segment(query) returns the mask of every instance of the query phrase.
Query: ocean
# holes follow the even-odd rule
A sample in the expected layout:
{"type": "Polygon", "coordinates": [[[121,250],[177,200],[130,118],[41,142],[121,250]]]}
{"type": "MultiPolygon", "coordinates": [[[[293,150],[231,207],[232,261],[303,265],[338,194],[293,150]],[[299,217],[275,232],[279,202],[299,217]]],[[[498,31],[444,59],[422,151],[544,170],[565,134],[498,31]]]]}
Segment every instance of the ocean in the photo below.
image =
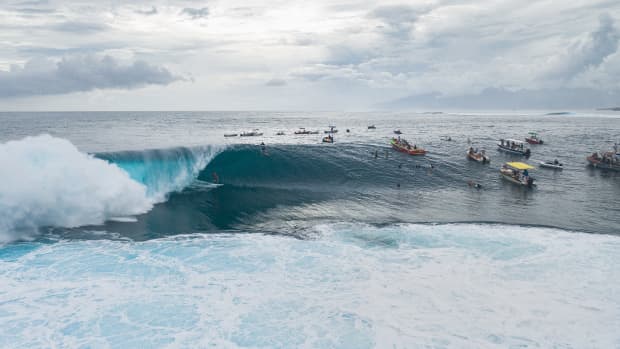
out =
{"type": "Polygon", "coordinates": [[[620,140],[620,114],[612,112],[579,112],[511,111],[422,113],[404,112],[67,112],[0,113],[0,347],[163,348],[211,347],[234,348],[506,348],[607,348],[620,347],[620,272],[616,266],[620,261],[620,173],[590,168],[585,158],[593,152],[609,150],[620,140]],[[536,188],[520,188],[499,178],[499,167],[506,161],[525,161],[535,166],[536,188]],[[539,133],[545,144],[532,146],[529,160],[497,151],[498,138],[522,139],[531,131],[539,133]],[[396,128],[412,143],[429,150],[427,156],[415,157],[393,151],[388,144],[396,128]],[[491,164],[468,161],[465,155],[469,146],[486,150],[491,164]],[[557,159],[565,165],[562,172],[537,167],[537,161],[557,159]],[[334,145],[320,142],[331,124],[337,126],[334,145]],[[264,134],[256,137],[224,137],[224,133],[239,133],[256,129],[264,134]],[[313,135],[294,135],[300,127],[321,132],[313,135]],[[471,181],[481,184],[481,189],[467,185],[471,181]]]}

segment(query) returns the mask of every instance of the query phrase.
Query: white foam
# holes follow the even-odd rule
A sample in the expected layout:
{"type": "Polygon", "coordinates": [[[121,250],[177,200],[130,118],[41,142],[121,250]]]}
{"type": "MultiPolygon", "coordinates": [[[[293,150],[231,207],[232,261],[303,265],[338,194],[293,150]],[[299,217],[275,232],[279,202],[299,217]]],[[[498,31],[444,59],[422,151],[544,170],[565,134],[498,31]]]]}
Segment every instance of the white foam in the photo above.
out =
{"type": "Polygon", "coordinates": [[[130,216],[146,212],[152,207],[153,199],[147,197],[145,186],[131,179],[128,174],[115,165],[81,152],[69,141],[47,135],[42,135],[0,144],[0,243],[33,234],[39,226],[55,226],[72,227],[89,224],[98,224],[113,216],[130,216]]]}
{"type": "Polygon", "coordinates": [[[579,234],[550,229],[466,224],[442,225],[401,225],[378,228],[355,223],[317,226],[317,238],[309,241],[276,236],[250,235],[193,235],[138,243],[115,241],[74,241],[45,245],[30,243],[5,246],[0,253],[0,347],[112,347],[133,348],[154,347],[177,348],[197,347],[254,348],[405,348],[422,347],[445,348],[565,347],[582,348],[613,348],[620,344],[620,269],[620,239],[614,236],[579,234]]]}

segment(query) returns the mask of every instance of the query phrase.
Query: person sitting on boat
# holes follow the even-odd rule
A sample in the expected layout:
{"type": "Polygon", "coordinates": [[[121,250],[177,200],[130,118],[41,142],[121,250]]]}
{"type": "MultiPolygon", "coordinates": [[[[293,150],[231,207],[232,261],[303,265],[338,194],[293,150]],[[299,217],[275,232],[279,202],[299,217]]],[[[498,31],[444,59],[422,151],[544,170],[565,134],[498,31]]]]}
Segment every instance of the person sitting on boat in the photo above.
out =
{"type": "Polygon", "coordinates": [[[417,145],[414,144],[413,149],[416,150],[417,150],[417,145]]]}
{"type": "Polygon", "coordinates": [[[556,159],[555,158],[553,164],[556,165],[560,164],[558,163],[560,162],[556,159]]]}

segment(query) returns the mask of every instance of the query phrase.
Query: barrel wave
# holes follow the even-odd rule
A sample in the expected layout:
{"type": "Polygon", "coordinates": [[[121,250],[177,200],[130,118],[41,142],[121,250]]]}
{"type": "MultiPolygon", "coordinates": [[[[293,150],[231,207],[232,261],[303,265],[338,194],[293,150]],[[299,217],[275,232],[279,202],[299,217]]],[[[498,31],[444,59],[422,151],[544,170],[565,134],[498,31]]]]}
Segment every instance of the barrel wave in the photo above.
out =
{"type": "MultiPolygon", "coordinates": [[[[612,201],[617,187],[612,187],[587,201],[577,202],[562,197],[587,188],[592,182],[581,184],[577,171],[564,171],[561,181],[551,172],[535,173],[541,184],[537,190],[522,190],[500,180],[496,167],[466,161],[462,149],[440,148],[424,157],[416,157],[392,151],[387,145],[344,143],[326,146],[302,144],[268,145],[264,150],[258,145],[206,146],[84,154],[68,141],[50,136],[39,136],[2,144],[3,164],[11,164],[1,174],[1,225],[5,241],[33,234],[39,227],[52,227],[52,233],[73,237],[94,238],[89,232],[102,230],[135,240],[146,240],[179,234],[220,232],[229,230],[266,232],[306,237],[309,230],[318,223],[352,221],[372,224],[482,222],[548,226],[579,231],[616,234],[620,218],[612,212],[618,208],[604,204],[612,201]],[[589,215],[590,207],[610,211],[605,220],[592,220],[589,215]],[[470,179],[482,183],[482,189],[467,186],[470,179]],[[90,229],[72,229],[85,226],[90,229]]],[[[608,185],[609,177],[601,177],[600,185],[608,185]]],[[[490,153],[495,158],[506,155],[490,153]]]]}

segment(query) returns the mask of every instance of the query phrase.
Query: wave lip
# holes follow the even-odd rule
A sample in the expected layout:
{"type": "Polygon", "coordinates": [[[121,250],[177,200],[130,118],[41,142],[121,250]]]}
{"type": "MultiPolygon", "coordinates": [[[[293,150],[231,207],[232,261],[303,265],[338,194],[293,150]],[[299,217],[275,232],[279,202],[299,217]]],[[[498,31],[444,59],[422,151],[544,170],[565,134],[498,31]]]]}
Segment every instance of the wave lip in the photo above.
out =
{"type": "Polygon", "coordinates": [[[164,202],[167,198],[168,194],[182,190],[193,183],[199,174],[220,151],[220,147],[210,146],[202,146],[191,148],[182,147],[167,149],[158,149],[96,154],[98,158],[111,162],[127,172],[132,179],[146,186],[146,194],[156,202],[164,202]]]}
{"type": "Polygon", "coordinates": [[[69,141],[44,134],[15,141],[11,141],[0,145],[0,220],[0,243],[31,237],[36,232],[38,227],[47,226],[73,227],[90,224],[100,224],[110,217],[135,215],[147,212],[152,208],[154,200],[148,196],[146,186],[131,179],[129,175],[116,165],[81,152],[69,141]]]}

